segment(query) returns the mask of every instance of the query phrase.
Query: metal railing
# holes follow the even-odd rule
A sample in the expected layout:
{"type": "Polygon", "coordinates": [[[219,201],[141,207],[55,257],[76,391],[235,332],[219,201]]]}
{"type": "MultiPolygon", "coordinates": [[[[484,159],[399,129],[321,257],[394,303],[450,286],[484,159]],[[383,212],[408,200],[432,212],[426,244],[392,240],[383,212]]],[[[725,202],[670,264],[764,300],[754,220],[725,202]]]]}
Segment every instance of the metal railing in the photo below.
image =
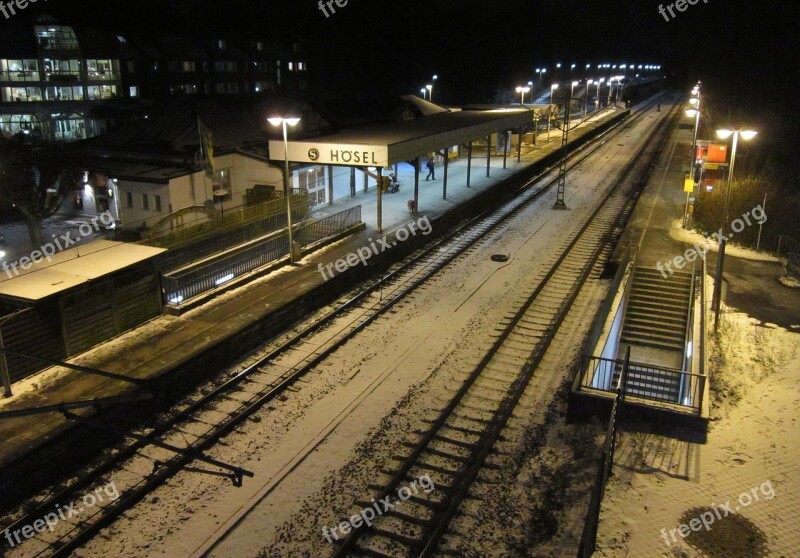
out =
{"type": "MultiPolygon", "coordinates": [[[[214,234],[203,237],[170,249],[156,258],[155,263],[160,272],[165,273],[204,259],[214,254],[226,251],[247,242],[285,228],[287,223],[286,213],[283,211],[254,220],[239,226],[229,226],[219,230],[214,234]]],[[[297,224],[307,217],[307,207],[293,207],[293,218],[297,224]]]]}
{"type": "MultiPolygon", "coordinates": [[[[689,409],[696,413],[701,412],[702,398],[706,380],[705,376],[675,369],[662,368],[640,363],[630,362],[625,390],[627,395],[647,400],[676,405],[689,409]]],[[[584,356],[582,365],[580,387],[613,393],[615,384],[621,373],[624,361],[617,359],[610,359],[592,356],[584,356]]]]}
{"type": "Polygon", "coordinates": [[[630,362],[630,347],[628,347],[625,358],[622,362],[620,373],[615,383],[615,395],[611,410],[605,442],[599,460],[598,473],[596,477],[578,551],[577,558],[589,558],[595,550],[602,502],[607,482],[613,471],[614,458],[616,447],[616,441],[617,425],[620,409],[624,400],[630,362]]]}
{"type": "MultiPolygon", "coordinates": [[[[286,205],[285,198],[281,195],[270,201],[249,207],[230,210],[215,219],[185,226],[176,229],[151,233],[139,243],[146,245],[164,248],[175,248],[190,243],[207,239],[213,236],[241,227],[251,221],[262,219],[277,214],[286,212],[286,205]]],[[[308,215],[309,205],[307,190],[293,190],[292,199],[293,217],[299,213],[304,218],[308,215]]]]}
{"type": "MultiPolygon", "coordinates": [[[[194,297],[227,283],[234,279],[282,258],[289,254],[288,232],[282,232],[264,239],[249,243],[204,263],[164,275],[161,280],[167,304],[179,305],[194,297]]],[[[311,223],[296,227],[294,231],[294,241],[305,247],[340,233],[361,221],[361,207],[360,205],[311,223]]]]}
{"type": "Polygon", "coordinates": [[[800,242],[790,237],[781,234],[779,237],[777,253],[780,256],[784,256],[788,259],[790,264],[796,269],[800,269],[800,242]]]}

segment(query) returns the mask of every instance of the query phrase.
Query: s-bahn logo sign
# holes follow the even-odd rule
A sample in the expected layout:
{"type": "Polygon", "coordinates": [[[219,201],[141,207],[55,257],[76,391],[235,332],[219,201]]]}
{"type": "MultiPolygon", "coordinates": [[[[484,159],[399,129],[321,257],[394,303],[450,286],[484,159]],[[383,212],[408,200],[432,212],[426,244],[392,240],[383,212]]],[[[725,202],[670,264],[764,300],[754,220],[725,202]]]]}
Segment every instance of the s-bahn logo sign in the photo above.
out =
{"type": "MultiPolygon", "coordinates": [[[[288,149],[288,155],[289,161],[299,163],[313,163],[323,165],[333,165],[371,167],[388,167],[388,147],[378,145],[332,144],[305,142],[289,142],[288,149]]],[[[270,141],[269,148],[273,159],[277,161],[283,161],[284,146],[282,141],[270,141]]]]}

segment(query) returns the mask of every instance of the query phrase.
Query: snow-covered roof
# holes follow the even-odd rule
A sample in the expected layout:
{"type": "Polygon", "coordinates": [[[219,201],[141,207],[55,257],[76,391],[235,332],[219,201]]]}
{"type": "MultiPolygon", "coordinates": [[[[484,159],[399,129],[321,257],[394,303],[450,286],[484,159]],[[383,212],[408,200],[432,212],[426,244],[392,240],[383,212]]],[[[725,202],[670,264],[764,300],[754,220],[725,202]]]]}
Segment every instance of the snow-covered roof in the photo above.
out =
{"type": "Polygon", "coordinates": [[[155,257],[166,250],[142,245],[104,240],[96,240],[85,245],[67,249],[53,256],[51,260],[41,259],[26,270],[14,269],[9,266],[0,273],[0,297],[8,297],[33,302],[43,299],[155,257]]]}

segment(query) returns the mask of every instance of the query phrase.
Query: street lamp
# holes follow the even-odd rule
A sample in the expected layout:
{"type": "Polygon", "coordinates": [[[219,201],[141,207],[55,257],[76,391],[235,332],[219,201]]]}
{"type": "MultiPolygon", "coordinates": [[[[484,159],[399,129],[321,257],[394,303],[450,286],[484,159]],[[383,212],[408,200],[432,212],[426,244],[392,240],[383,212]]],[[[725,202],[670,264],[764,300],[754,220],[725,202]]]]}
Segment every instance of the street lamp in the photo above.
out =
{"type": "MultiPolygon", "coordinates": [[[[741,130],[719,129],[716,133],[719,138],[725,140],[733,135],[730,164],[728,171],[727,184],[724,209],[723,227],[727,227],[729,202],[736,159],[736,155],[739,138],[748,141],[754,138],[758,132],[750,130],[741,130]]],[[[721,305],[721,288],[722,284],[726,241],[724,235],[720,240],[719,252],[715,286],[714,293],[715,315],[715,331],[717,331],[719,322],[719,317],[721,305]]]]}
{"type": "Polygon", "coordinates": [[[300,122],[300,118],[294,117],[271,117],[267,120],[272,126],[282,126],[284,146],[284,192],[286,200],[290,263],[295,265],[296,261],[295,245],[293,239],[291,204],[291,194],[289,188],[289,172],[288,149],[288,136],[287,125],[294,127],[300,122]]]}
{"type": "Polygon", "coordinates": [[[429,89],[430,93],[429,98],[430,102],[432,102],[432,98],[433,88],[434,85],[436,80],[438,79],[438,75],[434,74],[432,77],[432,84],[428,86],[425,86],[429,89]]]}
{"type": "Polygon", "coordinates": [[[550,130],[551,126],[552,114],[553,96],[554,92],[560,86],[556,83],[551,85],[550,104],[548,111],[548,118],[547,137],[547,141],[551,140],[550,139],[550,130]]]}
{"type": "Polygon", "coordinates": [[[425,86],[425,87],[428,92],[428,101],[431,102],[432,102],[432,97],[433,85],[431,84],[429,84],[425,86]]]}
{"type": "Polygon", "coordinates": [[[583,119],[584,121],[586,117],[588,112],[588,104],[589,98],[588,96],[589,86],[593,84],[595,82],[592,80],[587,80],[586,87],[584,108],[582,121],[583,119]]]}
{"type": "MultiPolygon", "coordinates": [[[[697,102],[698,107],[688,109],[684,112],[687,116],[695,118],[695,122],[692,146],[691,169],[691,178],[694,179],[694,176],[697,159],[697,141],[700,117],[699,102],[697,102]]],[[[688,222],[688,208],[690,193],[687,191],[686,203],[684,217],[684,228],[687,228],[688,222]]]]}
{"type": "Polygon", "coordinates": [[[599,110],[600,100],[600,89],[601,85],[605,80],[605,78],[602,78],[596,81],[597,87],[595,104],[596,106],[596,110],[599,110]]]}
{"type": "MultiPolygon", "coordinates": [[[[571,84],[571,91],[570,96],[567,102],[570,104],[570,105],[569,109],[571,114],[571,104],[571,103],[574,96],[574,87],[580,84],[579,83],[578,81],[573,81],[571,84]]],[[[567,130],[571,129],[571,119],[567,123],[567,130]]],[[[565,111],[567,110],[565,107],[565,111]]]]}
{"type": "Polygon", "coordinates": [[[425,88],[421,88],[420,91],[423,95],[423,99],[427,99],[427,89],[425,88]]]}
{"type": "Polygon", "coordinates": [[[521,103],[524,107],[524,98],[525,94],[529,92],[531,90],[529,86],[518,86],[515,91],[521,95],[521,103]]]}

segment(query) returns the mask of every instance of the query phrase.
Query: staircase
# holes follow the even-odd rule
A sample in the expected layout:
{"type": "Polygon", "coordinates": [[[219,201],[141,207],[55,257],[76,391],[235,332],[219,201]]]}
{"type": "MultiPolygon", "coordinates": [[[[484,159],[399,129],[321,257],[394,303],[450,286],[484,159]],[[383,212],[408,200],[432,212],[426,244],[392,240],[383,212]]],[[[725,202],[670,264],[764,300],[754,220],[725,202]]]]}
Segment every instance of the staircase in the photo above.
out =
{"type": "MultiPolygon", "coordinates": [[[[692,302],[692,273],[678,272],[666,278],[656,269],[637,267],[634,273],[620,340],[620,347],[631,346],[632,360],[635,364],[630,367],[627,383],[627,393],[661,401],[678,402],[680,391],[680,375],[669,371],[681,366],[665,365],[665,360],[682,364],[685,349],[687,320],[692,302]]],[[[615,370],[613,382],[617,380],[620,370],[615,370]]]]}
{"type": "Polygon", "coordinates": [[[621,342],[631,345],[646,346],[666,350],[675,350],[683,353],[686,336],[686,324],[689,311],[692,275],[681,272],[664,279],[661,273],[654,269],[636,267],[621,336],[621,342]]]}

